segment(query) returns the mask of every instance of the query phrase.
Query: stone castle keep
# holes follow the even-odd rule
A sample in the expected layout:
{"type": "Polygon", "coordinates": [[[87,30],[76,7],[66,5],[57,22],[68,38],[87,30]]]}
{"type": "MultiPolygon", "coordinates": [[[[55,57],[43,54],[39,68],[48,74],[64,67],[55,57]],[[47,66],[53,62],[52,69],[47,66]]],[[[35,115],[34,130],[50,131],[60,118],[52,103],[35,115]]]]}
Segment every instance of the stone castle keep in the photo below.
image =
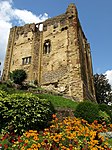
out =
{"type": "Polygon", "coordinates": [[[43,87],[47,89],[56,91],[57,92],[62,93],[67,96],[73,97],[76,101],[89,100],[95,100],[95,96],[93,79],[92,64],[90,49],[90,46],[86,38],[79,22],[77,10],[74,4],[70,4],[64,14],[48,19],[43,22],[35,24],[33,23],[18,27],[14,27],[10,29],[10,33],[8,43],[4,67],[2,78],[5,82],[9,77],[9,73],[16,69],[24,69],[27,74],[27,81],[32,82],[36,81],[43,87]]]}

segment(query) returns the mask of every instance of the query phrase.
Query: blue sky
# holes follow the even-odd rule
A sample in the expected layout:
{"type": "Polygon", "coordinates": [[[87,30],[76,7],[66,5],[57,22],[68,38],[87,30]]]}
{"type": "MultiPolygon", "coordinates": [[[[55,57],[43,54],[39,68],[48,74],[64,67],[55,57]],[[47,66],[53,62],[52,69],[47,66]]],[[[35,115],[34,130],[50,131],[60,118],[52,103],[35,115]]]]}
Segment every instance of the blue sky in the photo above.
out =
{"type": "MultiPolygon", "coordinates": [[[[0,41],[0,45],[5,47],[3,48],[6,49],[6,45],[9,31],[9,28],[15,25],[21,25],[25,23],[32,22],[37,22],[42,21],[49,17],[53,17],[63,13],[66,11],[67,6],[71,3],[75,3],[78,11],[80,21],[84,32],[91,46],[91,50],[93,65],[93,69],[94,73],[104,73],[106,72],[111,83],[112,83],[112,58],[111,60],[112,54],[112,36],[111,38],[112,32],[112,0],[95,0],[93,1],[87,0],[38,0],[0,0],[0,6],[4,4],[4,8],[0,7],[0,21],[2,21],[2,25],[0,25],[0,40],[1,38],[4,40],[0,41]],[[2,37],[5,32],[6,37],[2,37]],[[7,3],[10,5],[9,6],[5,4],[7,3]],[[4,21],[6,24],[3,26],[4,21]],[[4,28],[4,33],[3,31],[4,28]]],[[[0,59],[4,59],[5,52],[1,47],[0,50],[0,59]]],[[[1,60],[1,61],[3,65],[3,60],[1,60]]]]}

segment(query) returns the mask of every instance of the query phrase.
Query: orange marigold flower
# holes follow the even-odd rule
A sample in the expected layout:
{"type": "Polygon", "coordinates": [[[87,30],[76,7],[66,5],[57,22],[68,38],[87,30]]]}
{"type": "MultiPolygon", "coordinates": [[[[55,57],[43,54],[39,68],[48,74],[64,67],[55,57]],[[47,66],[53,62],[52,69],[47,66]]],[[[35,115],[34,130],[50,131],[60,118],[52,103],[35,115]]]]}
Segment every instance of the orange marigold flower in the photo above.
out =
{"type": "Polygon", "coordinates": [[[41,144],[42,146],[46,145],[46,143],[42,141],[41,144]]]}
{"type": "Polygon", "coordinates": [[[41,147],[40,143],[38,143],[37,146],[39,149],[41,147]]]}
{"type": "Polygon", "coordinates": [[[96,120],[94,120],[94,124],[97,125],[98,123],[98,121],[96,120]]]}
{"type": "Polygon", "coordinates": [[[53,114],[52,117],[55,118],[56,118],[56,114],[53,114]]]}
{"type": "Polygon", "coordinates": [[[33,138],[35,141],[39,140],[38,136],[34,136],[33,138]]]}
{"type": "Polygon", "coordinates": [[[28,143],[28,140],[25,140],[25,143],[28,143]]]}
{"type": "Polygon", "coordinates": [[[25,150],[24,145],[21,149],[21,150],[25,150]]]}
{"type": "Polygon", "coordinates": [[[29,130],[30,133],[35,132],[33,130],[29,130]]]}

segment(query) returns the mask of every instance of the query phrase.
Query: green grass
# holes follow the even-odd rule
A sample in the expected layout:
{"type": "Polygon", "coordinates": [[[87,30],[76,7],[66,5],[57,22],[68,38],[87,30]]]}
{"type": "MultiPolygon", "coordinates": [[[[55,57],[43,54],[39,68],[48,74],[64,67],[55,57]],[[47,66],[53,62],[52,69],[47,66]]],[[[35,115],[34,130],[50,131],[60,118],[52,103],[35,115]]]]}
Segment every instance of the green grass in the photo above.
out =
{"type": "MultiPolygon", "coordinates": [[[[66,108],[70,109],[75,110],[77,105],[78,105],[78,102],[73,101],[70,99],[65,98],[61,96],[51,94],[36,94],[39,98],[44,99],[48,99],[53,105],[55,109],[58,108],[62,109],[66,108]]],[[[29,91],[21,90],[20,90],[10,87],[8,87],[7,84],[0,84],[0,89],[5,91],[10,94],[17,93],[22,93],[26,92],[25,93],[29,91]]],[[[40,88],[35,88],[33,89],[32,87],[32,93],[34,93],[39,90],[43,92],[44,93],[44,89],[40,88]]]]}
{"type": "Polygon", "coordinates": [[[78,105],[78,102],[75,102],[70,99],[65,98],[61,96],[59,96],[48,94],[38,94],[38,97],[42,99],[46,99],[50,100],[54,107],[57,108],[69,108],[73,110],[75,110],[77,105],[78,105]]]}
{"type": "Polygon", "coordinates": [[[109,145],[112,147],[112,138],[108,140],[109,145]]]}

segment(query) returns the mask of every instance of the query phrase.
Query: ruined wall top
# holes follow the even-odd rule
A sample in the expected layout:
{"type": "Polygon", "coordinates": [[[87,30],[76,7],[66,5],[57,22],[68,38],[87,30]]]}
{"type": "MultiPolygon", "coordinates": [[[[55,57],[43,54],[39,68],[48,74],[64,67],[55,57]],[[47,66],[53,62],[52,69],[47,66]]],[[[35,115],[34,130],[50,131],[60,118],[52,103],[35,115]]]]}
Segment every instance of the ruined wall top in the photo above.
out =
{"type": "Polygon", "coordinates": [[[48,18],[48,19],[42,22],[38,23],[24,24],[26,25],[17,27],[16,26],[11,28],[11,31],[15,30],[16,27],[16,32],[18,35],[24,34],[22,33],[26,34],[26,33],[31,31],[34,32],[36,31],[37,32],[41,31],[39,29],[40,24],[44,25],[43,26],[43,31],[46,31],[47,30],[47,26],[54,25],[57,23],[60,23],[61,26],[66,26],[67,22],[67,20],[71,19],[76,18],[76,21],[78,26],[81,30],[85,39],[86,39],[86,37],[84,33],[80,24],[80,21],[79,21],[77,9],[74,3],[70,3],[72,4],[69,4],[67,8],[65,13],[62,14],[52,18],[48,18]]]}
{"type": "Polygon", "coordinates": [[[75,5],[73,4],[75,3],[71,3],[70,5],[69,3],[67,10],[66,9],[66,14],[72,15],[70,14],[74,15],[72,16],[77,15],[77,9],[75,5]]]}

